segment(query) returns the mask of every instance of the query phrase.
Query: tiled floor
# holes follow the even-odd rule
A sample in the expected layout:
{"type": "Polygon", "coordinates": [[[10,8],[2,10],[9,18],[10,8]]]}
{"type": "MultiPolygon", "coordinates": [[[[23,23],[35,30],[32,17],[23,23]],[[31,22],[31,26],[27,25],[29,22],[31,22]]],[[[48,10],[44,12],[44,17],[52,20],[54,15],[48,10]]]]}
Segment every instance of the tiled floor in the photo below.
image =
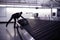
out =
{"type": "Polygon", "coordinates": [[[0,40],[12,40],[14,36],[14,35],[13,26],[12,28],[13,24],[8,24],[10,25],[6,28],[5,24],[6,26],[5,22],[4,24],[0,24],[0,40]]]}

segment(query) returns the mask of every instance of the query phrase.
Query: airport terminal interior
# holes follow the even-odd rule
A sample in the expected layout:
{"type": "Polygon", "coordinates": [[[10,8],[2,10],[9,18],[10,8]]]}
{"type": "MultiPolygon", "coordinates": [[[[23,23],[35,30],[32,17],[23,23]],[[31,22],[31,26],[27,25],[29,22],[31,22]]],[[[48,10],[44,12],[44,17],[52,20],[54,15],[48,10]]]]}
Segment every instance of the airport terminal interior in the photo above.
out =
{"type": "Polygon", "coordinates": [[[60,0],[0,0],[0,40],[60,40],[60,0]],[[8,26],[6,28],[6,26],[8,22],[9,22],[8,26]],[[12,19],[10,22],[8,21],[11,19],[12,19]],[[16,14],[17,14],[19,15],[14,16],[16,14]],[[20,15],[21,14],[22,12],[22,15],[20,15]]]}

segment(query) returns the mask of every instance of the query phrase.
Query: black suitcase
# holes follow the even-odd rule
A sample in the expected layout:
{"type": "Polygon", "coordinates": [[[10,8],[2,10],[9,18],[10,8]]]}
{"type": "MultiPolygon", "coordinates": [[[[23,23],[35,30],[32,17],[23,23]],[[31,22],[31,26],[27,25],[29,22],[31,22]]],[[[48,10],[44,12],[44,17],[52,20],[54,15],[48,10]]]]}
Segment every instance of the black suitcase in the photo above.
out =
{"type": "Polygon", "coordinates": [[[21,26],[25,26],[29,24],[27,19],[21,19],[19,20],[18,21],[18,22],[21,26]]]}

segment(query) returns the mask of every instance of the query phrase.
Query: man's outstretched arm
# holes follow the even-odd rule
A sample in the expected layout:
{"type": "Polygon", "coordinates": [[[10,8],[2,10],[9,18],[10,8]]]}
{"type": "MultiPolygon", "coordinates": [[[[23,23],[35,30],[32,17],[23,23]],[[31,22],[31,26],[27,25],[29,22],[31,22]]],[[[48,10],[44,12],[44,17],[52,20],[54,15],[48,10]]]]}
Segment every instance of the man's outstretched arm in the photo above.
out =
{"type": "Polygon", "coordinates": [[[25,19],[22,15],[21,18],[25,19]]]}

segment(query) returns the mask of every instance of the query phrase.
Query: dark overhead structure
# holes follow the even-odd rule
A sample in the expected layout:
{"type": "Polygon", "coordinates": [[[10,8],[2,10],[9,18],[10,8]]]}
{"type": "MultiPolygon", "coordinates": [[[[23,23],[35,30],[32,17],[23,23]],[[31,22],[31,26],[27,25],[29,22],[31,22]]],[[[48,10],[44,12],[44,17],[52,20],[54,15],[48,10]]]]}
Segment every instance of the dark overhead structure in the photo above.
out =
{"type": "Polygon", "coordinates": [[[42,6],[51,7],[52,4],[52,7],[60,7],[60,0],[0,0],[0,4],[6,4],[19,5],[21,4],[26,5],[30,5],[35,6],[33,5],[38,6],[42,6]]]}

